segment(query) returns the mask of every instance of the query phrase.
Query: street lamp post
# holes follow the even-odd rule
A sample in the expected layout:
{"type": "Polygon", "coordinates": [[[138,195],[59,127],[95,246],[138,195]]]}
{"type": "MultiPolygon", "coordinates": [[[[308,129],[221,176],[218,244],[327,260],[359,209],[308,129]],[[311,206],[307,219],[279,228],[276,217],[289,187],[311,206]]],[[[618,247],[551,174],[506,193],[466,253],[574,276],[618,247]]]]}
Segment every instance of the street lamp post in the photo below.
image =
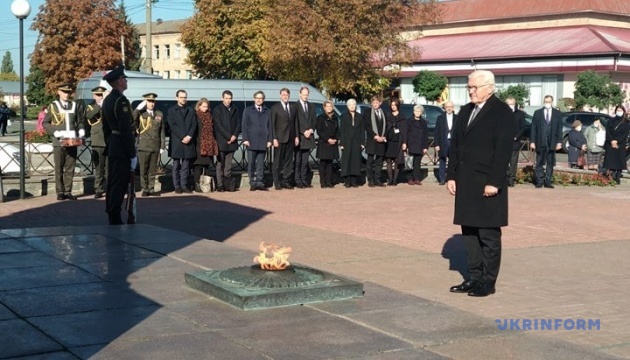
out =
{"type": "Polygon", "coordinates": [[[29,16],[31,10],[29,2],[26,0],[14,0],[11,5],[11,10],[14,16],[19,19],[19,38],[20,60],[20,115],[21,113],[20,125],[20,199],[25,199],[25,175],[26,171],[25,150],[25,137],[24,124],[25,118],[24,95],[24,55],[23,32],[23,20],[29,16]]]}

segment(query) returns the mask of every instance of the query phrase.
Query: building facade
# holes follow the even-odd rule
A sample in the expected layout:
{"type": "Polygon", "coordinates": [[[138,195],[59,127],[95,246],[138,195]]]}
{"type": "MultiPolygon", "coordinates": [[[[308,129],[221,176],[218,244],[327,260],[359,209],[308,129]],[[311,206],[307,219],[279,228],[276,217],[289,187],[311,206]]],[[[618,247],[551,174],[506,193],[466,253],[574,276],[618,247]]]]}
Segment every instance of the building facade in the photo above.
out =
{"type": "MultiPolygon", "coordinates": [[[[192,66],[186,63],[188,52],[181,40],[181,28],[187,20],[162,21],[158,19],[158,21],[152,23],[151,25],[152,39],[151,37],[152,47],[150,50],[153,73],[161,76],[166,79],[190,79],[195,78],[192,66]]],[[[139,33],[142,50],[142,58],[146,59],[147,54],[146,43],[146,23],[135,25],[139,33]]]]}

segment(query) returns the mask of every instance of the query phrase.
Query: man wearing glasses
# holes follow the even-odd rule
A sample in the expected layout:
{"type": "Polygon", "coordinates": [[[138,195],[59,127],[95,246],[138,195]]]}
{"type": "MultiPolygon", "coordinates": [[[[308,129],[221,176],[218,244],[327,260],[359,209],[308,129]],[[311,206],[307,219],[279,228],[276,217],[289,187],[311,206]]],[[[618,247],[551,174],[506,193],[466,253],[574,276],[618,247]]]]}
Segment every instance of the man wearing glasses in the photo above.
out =
{"type": "Polygon", "coordinates": [[[265,191],[269,190],[264,186],[264,164],[267,151],[272,145],[272,126],[269,108],[263,105],[265,94],[261,91],[257,91],[254,95],[254,105],[248,107],[243,111],[242,128],[242,137],[244,146],[247,148],[248,162],[248,173],[250,185],[250,191],[260,190],[265,191]]]}
{"type": "Polygon", "coordinates": [[[49,106],[49,110],[43,122],[43,126],[47,133],[53,136],[53,150],[55,181],[57,200],[76,200],[76,197],[72,195],[72,185],[77,155],[77,145],[67,146],[62,143],[61,139],[74,139],[85,136],[84,125],[84,111],[78,103],[69,99],[73,91],[70,83],[64,83],[57,86],[58,99],[49,106]]]}
{"type": "Polygon", "coordinates": [[[105,142],[102,124],[102,105],[106,88],[99,86],[91,89],[94,102],[86,107],[86,118],[88,131],[90,139],[90,143],[92,159],[94,166],[94,186],[95,194],[94,198],[98,199],[103,197],[105,192],[105,168],[106,164],[105,147],[105,142]]]}
{"type": "Polygon", "coordinates": [[[192,108],[187,106],[187,94],[185,90],[178,90],[176,93],[177,104],[171,107],[168,111],[167,122],[171,132],[169,144],[171,153],[173,167],[172,172],[173,186],[174,184],[176,194],[187,193],[193,193],[188,184],[188,178],[191,160],[196,157],[196,147],[193,138],[197,129],[197,118],[196,113],[192,108]]]}
{"type": "Polygon", "coordinates": [[[455,122],[452,134],[447,174],[447,188],[450,194],[455,195],[455,206],[454,223],[461,226],[463,239],[466,252],[469,278],[462,283],[451,287],[450,291],[456,293],[466,293],[470,296],[482,297],[494,294],[501,260],[501,227],[508,225],[508,212],[507,173],[516,125],[514,115],[508,106],[494,95],[495,89],[494,75],[491,71],[477,70],[468,76],[468,91],[471,102],[462,107],[459,113],[459,121],[455,122]]]}

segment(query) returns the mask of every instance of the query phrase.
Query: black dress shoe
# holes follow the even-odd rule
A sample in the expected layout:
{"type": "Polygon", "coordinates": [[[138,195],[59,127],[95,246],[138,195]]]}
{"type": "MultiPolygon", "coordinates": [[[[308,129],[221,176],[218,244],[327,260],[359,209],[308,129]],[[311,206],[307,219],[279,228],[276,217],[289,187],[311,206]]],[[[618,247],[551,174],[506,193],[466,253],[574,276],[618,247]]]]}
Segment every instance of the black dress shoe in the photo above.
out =
{"type": "Polygon", "coordinates": [[[306,188],[307,187],[303,184],[300,183],[296,185],[297,188],[302,189],[306,188]]]}
{"type": "Polygon", "coordinates": [[[182,188],[182,192],[187,194],[191,194],[193,191],[190,189],[186,187],[187,188],[182,188]]]}
{"type": "Polygon", "coordinates": [[[148,191],[142,191],[141,196],[144,197],[148,197],[150,195],[148,191]]]}
{"type": "Polygon", "coordinates": [[[174,191],[176,194],[182,194],[182,189],[178,187],[176,187],[174,191]]]}
{"type": "Polygon", "coordinates": [[[263,185],[259,185],[257,188],[257,190],[264,191],[269,191],[269,189],[263,185]]]}
{"type": "Polygon", "coordinates": [[[384,187],[387,186],[383,183],[376,183],[375,185],[379,187],[384,187]]]}
{"type": "Polygon", "coordinates": [[[468,296],[477,297],[485,297],[489,295],[496,293],[495,289],[494,285],[493,285],[489,283],[480,283],[477,287],[468,292],[468,296]]]}
{"type": "Polygon", "coordinates": [[[361,185],[358,185],[360,184],[354,183],[350,186],[357,188],[361,185]]]}
{"type": "Polygon", "coordinates": [[[250,189],[250,191],[254,191],[258,190],[257,186],[251,186],[250,189]]]}
{"type": "Polygon", "coordinates": [[[467,280],[462,283],[461,284],[450,287],[450,292],[459,293],[466,293],[476,288],[480,284],[479,281],[475,280],[467,280]]]}
{"type": "Polygon", "coordinates": [[[57,196],[57,200],[62,201],[60,200],[65,200],[65,195],[63,194],[58,194],[57,196]]]}
{"type": "Polygon", "coordinates": [[[353,186],[351,184],[347,183],[345,183],[344,186],[346,188],[350,188],[353,186]]]}
{"type": "Polygon", "coordinates": [[[64,194],[65,199],[70,200],[77,200],[77,197],[76,197],[71,194],[64,194]]]}
{"type": "Polygon", "coordinates": [[[541,188],[544,186],[541,184],[537,184],[536,183],[535,188],[541,188]]]}
{"type": "Polygon", "coordinates": [[[551,189],[555,188],[554,185],[551,184],[551,183],[548,183],[544,184],[544,187],[547,188],[551,188],[551,189]]]}
{"type": "Polygon", "coordinates": [[[282,187],[285,189],[291,190],[295,188],[290,184],[291,183],[285,182],[286,183],[282,184],[282,187]]]}
{"type": "Polygon", "coordinates": [[[102,198],[104,196],[103,193],[95,193],[94,198],[97,199],[102,198]]]}
{"type": "Polygon", "coordinates": [[[375,187],[375,184],[373,183],[368,183],[368,187],[375,187]]]}
{"type": "Polygon", "coordinates": [[[225,190],[223,186],[218,186],[217,188],[217,192],[224,192],[225,190]]]}
{"type": "Polygon", "coordinates": [[[283,187],[280,185],[275,185],[274,188],[276,190],[283,190],[283,187]]]}

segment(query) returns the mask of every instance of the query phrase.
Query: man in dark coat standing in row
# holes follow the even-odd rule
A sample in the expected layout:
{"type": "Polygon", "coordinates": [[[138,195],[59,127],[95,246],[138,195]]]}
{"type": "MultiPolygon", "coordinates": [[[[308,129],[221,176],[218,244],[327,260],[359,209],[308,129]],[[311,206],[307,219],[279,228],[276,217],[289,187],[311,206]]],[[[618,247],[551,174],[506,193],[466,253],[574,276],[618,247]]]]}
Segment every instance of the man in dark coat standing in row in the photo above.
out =
{"type": "Polygon", "coordinates": [[[95,193],[94,198],[98,199],[103,197],[105,192],[106,170],[105,141],[103,132],[102,117],[102,106],[104,98],[104,94],[107,89],[101,86],[91,89],[93,96],[94,102],[86,107],[86,118],[90,140],[91,153],[94,166],[94,187],[95,193]]]}
{"type": "Polygon", "coordinates": [[[123,199],[129,185],[131,169],[135,169],[137,162],[135,143],[135,130],[133,124],[131,105],[123,93],[127,88],[127,81],[123,67],[120,66],[104,75],[103,79],[109,83],[112,89],[109,95],[104,99],[102,107],[103,115],[103,131],[106,144],[106,151],[108,172],[107,176],[108,182],[106,200],[106,210],[108,214],[110,226],[123,224],[121,214],[123,199]]]}
{"type": "Polygon", "coordinates": [[[459,117],[454,112],[454,104],[450,101],[444,102],[445,113],[439,115],[437,119],[435,133],[435,150],[438,151],[439,162],[438,181],[440,185],[444,185],[446,180],[446,167],[449,154],[453,126],[459,117]]]}
{"type": "Polygon", "coordinates": [[[468,278],[462,283],[450,288],[451,292],[466,292],[469,296],[482,297],[495,293],[495,285],[499,272],[501,256],[501,227],[508,225],[508,199],[507,172],[512,146],[512,141],[516,128],[513,114],[509,107],[494,95],[495,85],[493,72],[478,69],[468,76],[468,90],[471,102],[463,107],[459,113],[460,121],[456,122],[453,130],[447,177],[447,189],[455,198],[455,210],[454,223],[461,225],[468,266],[468,278]]]}
{"type": "Polygon", "coordinates": [[[371,100],[371,109],[362,114],[366,136],[366,143],[365,148],[367,155],[367,163],[366,170],[368,186],[371,187],[380,186],[382,187],[387,186],[381,182],[381,174],[386,147],[386,124],[385,115],[381,107],[381,99],[377,96],[373,96],[371,100]]]}
{"type": "Polygon", "coordinates": [[[533,117],[530,138],[530,148],[536,152],[535,174],[536,180],[535,187],[540,188],[544,187],[549,188],[555,188],[552,184],[553,171],[556,161],[556,151],[560,150],[562,146],[562,113],[558,110],[553,108],[553,97],[547,94],[544,98],[544,107],[535,111],[533,117]],[[543,173],[543,166],[545,166],[545,170],[543,173]]]}
{"type": "Polygon", "coordinates": [[[235,181],[231,177],[232,162],[234,153],[238,150],[238,136],[241,131],[241,116],[237,107],[232,105],[233,93],[226,89],[222,94],[222,103],[216,106],[212,111],[214,135],[219,148],[219,154],[217,157],[216,173],[217,181],[217,191],[222,192],[226,190],[231,191],[236,191],[235,181]]]}
{"type": "Polygon", "coordinates": [[[273,175],[274,185],[276,190],[289,189],[293,189],[291,182],[291,178],[293,170],[294,147],[299,144],[299,137],[296,136],[296,126],[295,124],[297,112],[293,105],[289,103],[290,91],[286,88],[282,88],[280,92],[281,101],[273,105],[271,109],[271,117],[273,136],[274,157],[273,162],[273,175]]]}
{"type": "Polygon", "coordinates": [[[308,87],[301,87],[299,94],[300,100],[295,104],[297,115],[296,130],[299,135],[299,143],[296,148],[295,157],[295,180],[297,188],[308,188],[312,187],[308,178],[309,168],[309,157],[311,152],[315,147],[315,142],[314,135],[316,124],[316,117],[315,106],[307,101],[310,93],[308,87]]]}
{"type": "Polygon", "coordinates": [[[168,109],[167,122],[171,134],[169,144],[173,166],[172,171],[172,179],[176,194],[187,193],[193,193],[188,184],[188,177],[190,170],[190,163],[196,156],[196,147],[195,142],[197,127],[197,118],[195,110],[187,106],[187,94],[185,90],[177,90],[176,97],[177,104],[168,109]]]}
{"type": "Polygon", "coordinates": [[[244,109],[242,123],[242,136],[243,144],[247,149],[248,172],[250,185],[250,191],[268,191],[264,184],[264,164],[267,151],[272,145],[272,129],[270,111],[264,104],[265,94],[261,91],[254,92],[254,104],[244,109]]]}
{"type": "Polygon", "coordinates": [[[508,173],[508,187],[515,187],[516,176],[521,146],[521,138],[525,131],[526,127],[525,112],[519,109],[515,98],[511,96],[506,99],[506,103],[513,112],[517,128],[513,140],[512,153],[508,173]]]}

